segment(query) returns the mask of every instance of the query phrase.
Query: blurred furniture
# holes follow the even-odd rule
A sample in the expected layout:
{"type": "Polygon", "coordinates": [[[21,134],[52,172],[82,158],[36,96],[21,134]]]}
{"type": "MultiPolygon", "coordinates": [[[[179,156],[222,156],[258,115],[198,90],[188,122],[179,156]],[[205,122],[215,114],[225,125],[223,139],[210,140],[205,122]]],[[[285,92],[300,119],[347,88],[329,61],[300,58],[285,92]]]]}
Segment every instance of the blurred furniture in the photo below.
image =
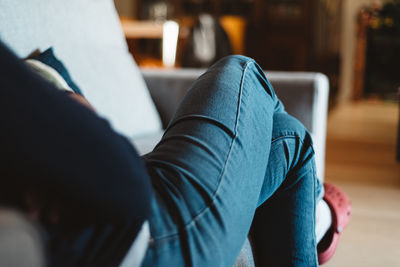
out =
{"type": "Polygon", "coordinates": [[[367,35],[367,30],[369,22],[369,15],[362,9],[357,16],[356,31],[356,44],[355,49],[354,68],[353,91],[353,96],[352,96],[354,100],[360,100],[363,96],[364,86],[365,64],[366,57],[367,35]]]}
{"type": "MultiPolygon", "coordinates": [[[[322,72],[328,76],[330,84],[330,99],[334,99],[338,89],[339,79],[342,0],[214,0],[170,0],[162,2],[167,3],[169,16],[177,19],[190,27],[190,23],[186,23],[201,13],[207,13],[219,18],[231,41],[233,53],[243,54],[254,58],[263,68],[268,69],[287,71],[311,71],[322,72]]],[[[137,17],[143,19],[149,18],[149,7],[154,3],[161,2],[158,0],[136,0],[137,17]]]]}
{"type": "Polygon", "coordinates": [[[397,95],[399,111],[398,114],[399,118],[398,116],[398,125],[397,142],[397,149],[396,158],[399,163],[400,161],[400,88],[399,86],[397,95]]]}
{"type": "Polygon", "coordinates": [[[204,13],[194,17],[194,24],[191,28],[189,37],[187,38],[187,42],[183,50],[181,60],[181,66],[187,68],[207,68],[220,59],[224,57],[232,54],[231,42],[226,32],[222,26],[220,20],[207,13],[204,13]]]}
{"type": "Polygon", "coordinates": [[[249,19],[248,33],[246,46],[248,55],[256,58],[266,69],[293,70],[310,70],[324,67],[320,61],[326,61],[329,57],[333,64],[337,65],[335,57],[338,57],[339,49],[341,6],[341,1],[335,0],[255,0],[252,15],[249,19]],[[275,54],[271,58],[270,54],[275,54]]]}
{"type": "Polygon", "coordinates": [[[386,32],[368,28],[367,33],[366,62],[364,80],[364,96],[378,96],[389,99],[396,100],[397,93],[396,89],[400,84],[399,66],[400,58],[400,33],[386,32]]]}
{"type": "Polygon", "coordinates": [[[132,38],[133,39],[149,38],[162,39],[163,37],[163,24],[152,21],[143,21],[127,19],[121,19],[121,25],[124,32],[125,37],[128,39],[132,38]]]}
{"type": "Polygon", "coordinates": [[[313,23],[315,19],[313,5],[314,0],[293,0],[283,1],[269,0],[263,1],[259,0],[255,2],[255,7],[253,12],[253,16],[249,21],[249,26],[247,30],[247,42],[246,44],[248,55],[255,58],[261,65],[268,69],[289,70],[306,70],[311,63],[311,57],[314,51],[314,47],[313,43],[314,33],[313,23]]]}
{"type": "MultiPolygon", "coordinates": [[[[181,100],[193,81],[205,71],[200,69],[184,70],[140,70],[129,53],[119,18],[112,1],[108,0],[87,1],[75,0],[66,1],[56,0],[46,2],[26,1],[16,3],[12,0],[3,0],[0,12],[0,38],[7,45],[21,58],[25,58],[34,51],[53,47],[56,55],[63,62],[73,78],[100,116],[108,119],[115,130],[128,137],[141,154],[151,151],[163,134],[163,129],[168,123],[181,100]],[[63,12],[53,12],[59,9],[63,12]]],[[[308,129],[313,137],[318,177],[323,180],[324,174],[324,164],[328,93],[329,89],[327,77],[319,73],[289,72],[266,72],[289,113],[299,119],[308,129]]],[[[252,254],[247,240],[239,260],[251,265],[252,254]]],[[[331,216],[328,211],[323,216],[331,216]]]]}
{"type": "Polygon", "coordinates": [[[354,71],[354,81],[353,98],[358,99],[371,96],[397,100],[397,94],[396,89],[400,84],[400,77],[397,70],[400,59],[400,1],[386,1],[381,5],[374,3],[363,7],[358,14],[357,26],[356,53],[354,71]]]}
{"type": "Polygon", "coordinates": [[[160,7],[160,12],[162,8],[159,3],[164,3],[164,17],[173,18],[180,18],[184,16],[196,16],[202,13],[206,13],[211,14],[217,17],[224,15],[234,15],[247,16],[252,8],[255,0],[169,0],[165,1],[155,0],[138,0],[136,3],[136,16],[140,19],[149,19],[150,17],[154,17],[154,8],[160,7]]]}
{"type": "Polygon", "coordinates": [[[223,15],[225,16],[221,16],[219,20],[221,24],[228,36],[231,42],[232,50],[233,54],[239,54],[244,55],[245,53],[245,44],[246,26],[247,22],[245,18],[241,16],[227,15],[223,15]]]}

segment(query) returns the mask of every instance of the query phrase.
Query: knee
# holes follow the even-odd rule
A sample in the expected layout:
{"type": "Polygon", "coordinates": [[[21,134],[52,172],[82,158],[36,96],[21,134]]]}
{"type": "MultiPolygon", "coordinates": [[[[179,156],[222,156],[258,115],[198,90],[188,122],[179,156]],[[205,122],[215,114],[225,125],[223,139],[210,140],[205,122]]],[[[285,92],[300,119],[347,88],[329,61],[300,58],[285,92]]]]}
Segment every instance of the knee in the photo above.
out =
{"type": "Polygon", "coordinates": [[[253,86],[250,87],[257,87],[261,88],[267,92],[271,96],[275,99],[276,97],[273,87],[268,79],[265,74],[263,70],[254,59],[241,55],[231,55],[221,59],[211,67],[211,70],[221,71],[225,70],[229,73],[234,76],[244,77],[245,75],[247,81],[253,86]]]}

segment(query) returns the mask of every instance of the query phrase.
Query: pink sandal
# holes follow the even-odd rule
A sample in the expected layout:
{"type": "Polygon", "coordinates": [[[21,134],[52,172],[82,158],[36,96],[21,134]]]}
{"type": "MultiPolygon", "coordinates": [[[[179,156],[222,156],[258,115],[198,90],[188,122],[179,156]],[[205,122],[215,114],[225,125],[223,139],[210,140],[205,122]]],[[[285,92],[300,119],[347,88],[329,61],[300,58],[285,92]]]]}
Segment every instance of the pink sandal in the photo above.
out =
{"type": "Polygon", "coordinates": [[[342,231],[348,224],[350,220],[351,212],[351,206],[350,201],[348,197],[342,190],[335,186],[330,184],[324,184],[325,193],[324,198],[330,208],[332,216],[332,224],[330,228],[318,245],[318,256],[319,264],[323,264],[332,258],[336,249],[339,239],[340,235],[342,231]]]}

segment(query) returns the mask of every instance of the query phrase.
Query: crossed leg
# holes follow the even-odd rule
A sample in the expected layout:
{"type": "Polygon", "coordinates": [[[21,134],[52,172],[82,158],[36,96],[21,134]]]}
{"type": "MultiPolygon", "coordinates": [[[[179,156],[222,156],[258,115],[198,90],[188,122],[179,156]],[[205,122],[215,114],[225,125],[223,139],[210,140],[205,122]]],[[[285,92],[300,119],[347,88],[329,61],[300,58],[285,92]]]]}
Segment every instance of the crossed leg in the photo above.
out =
{"type": "Polygon", "coordinates": [[[143,266],[202,266],[232,266],[249,232],[255,213],[254,230],[257,259],[265,259],[274,266],[317,266],[315,235],[315,190],[317,181],[314,165],[314,154],[309,134],[299,122],[287,114],[261,69],[252,59],[240,56],[232,56],[220,60],[195,82],[183,101],[160,142],[152,152],[144,157],[155,194],[151,206],[150,224],[151,240],[143,266]]]}

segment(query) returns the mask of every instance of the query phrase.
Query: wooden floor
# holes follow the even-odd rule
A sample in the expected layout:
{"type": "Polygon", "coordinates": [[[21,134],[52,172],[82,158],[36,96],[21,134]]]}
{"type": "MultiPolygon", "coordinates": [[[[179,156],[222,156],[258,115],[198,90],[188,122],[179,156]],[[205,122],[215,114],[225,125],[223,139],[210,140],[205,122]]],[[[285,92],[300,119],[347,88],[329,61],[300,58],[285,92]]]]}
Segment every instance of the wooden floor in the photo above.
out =
{"type": "Polygon", "coordinates": [[[330,267],[363,266],[361,267],[374,266],[396,267],[400,266],[400,163],[395,162],[395,151],[397,131],[397,124],[399,113],[398,106],[393,103],[364,101],[336,108],[330,112],[328,120],[327,151],[326,181],[339,185],[351,198],[353,209],[352,219],[349,225],[344,231],[336,253],[332,260],[324,266],[330,267]]]}

